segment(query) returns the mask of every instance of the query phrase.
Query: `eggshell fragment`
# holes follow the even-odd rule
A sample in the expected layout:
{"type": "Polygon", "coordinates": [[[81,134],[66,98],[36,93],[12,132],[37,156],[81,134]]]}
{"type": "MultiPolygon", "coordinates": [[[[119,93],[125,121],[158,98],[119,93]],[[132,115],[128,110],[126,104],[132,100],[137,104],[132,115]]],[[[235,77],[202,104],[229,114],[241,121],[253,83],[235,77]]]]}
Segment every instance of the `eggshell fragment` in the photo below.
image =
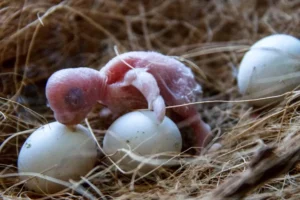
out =
{"type": "MultiPolygon", "coordinates": [[[[135,169],[143,162],[140,160],[135,160],[128,156],[124,157],[124,151],[120,151],[120,149],[127,149],[132,151],[132,153],[145,158],[155,154],[171,152],[180,153],[182,146],[182,140],[180,132],[175,123],[166,116],[161,123],[159,123],[153,111],[135,111],[124,115],[117,119],[109,128],[104,138],[103,144],[103,148],[106,154],[124,170],[128,170],[130,171],[135,169]]],[[[156,164],[143,164],[143,168],[138,169],[142,172],[146,172],[158,166],[156,164]]]]}
{"type": "MultiPolygon", "coordinates": [[[[94,166],[97,158],[97,147],[88,129],[80,125],[75,126],[73,131],[66,126],[57,122],[53,122],[45,125],[33,132],[23,145],[18,158],[18,167],[19,173],[28,172],[40,173],[54,178],[68,182],[70,179],[75,180],[79,180],[81,175],[82,176],[86,175],[94,166]]],[[[40,193],[55,193],[65,188],[64,186],[47,180],[42,178],[33,178],[26,176],[20,176],[21,180],[27,180],[25,183],[26,187],[40,193]]]]}
{"type": "MultiPolygon", "coordinates": [[[[283,34],[276,34],[264,38],[255,43],[245,55],[241,62],[238,75],[238,86],[241,94],[245,95],[247,99],[263,98],[283,94],[296,88],[300,83],[300,41],[296,38],[292,36],[283,34]]],[[[252,105],[261,106],[280,100],[281,98],[271,99],[251,102],[252,105]]]]}

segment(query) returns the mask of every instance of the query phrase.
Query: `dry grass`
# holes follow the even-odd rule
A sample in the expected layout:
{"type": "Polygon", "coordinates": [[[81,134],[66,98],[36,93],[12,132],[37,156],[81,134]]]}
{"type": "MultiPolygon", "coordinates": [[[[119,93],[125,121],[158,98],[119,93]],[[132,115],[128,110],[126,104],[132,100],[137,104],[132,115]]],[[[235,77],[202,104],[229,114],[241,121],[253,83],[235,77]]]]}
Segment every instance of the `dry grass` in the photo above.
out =
{"type": "MultiPolygon", "coordinates": [[[[31,198],[48,199],[52,198],[67,199],[95,198],[106,199],[228,199],[300,199],[300,166],[296,164],[300,155],[299,125],[300,121],[297,98],[299,94],[295,92],[287,94],[285,101],[279,105],[257,110],[242,101],[236,87],[236,75],[239,63],[244,53],[250,45],[261,37],[275,33],[285,33],[300,37],[300,0],[214,0],[210,1],[196,0],[119,1],[115,0],[52,0],[48,1],[28,0],[1,0],[0,5],[0,141],[2,143],[0,155],[0,195],[4,199],[31,198]],[[204,118],[211,126],[216,139],[224,146],[220,149],[192,159],[185,157],[176,158],[182,165],[171,170],[162,170],[149,176],[136,177],[131,174],[122,174],[110,166],[106,166],[100,157],[97,166],[87,177],[82,179],[75,192],[70,189],[54,195],[38,195],[25,189],[18,177],[16,165],[18,153],[22,144],[34,128],[53,120],[52,112],[46,106],[44,88],[48,77],[55,71],[62,68],[85,66],[99,69],[111,58],[115,56],[114,45],[121,52],[136,50],[154,50],[168,55],[179,56],[194,72],[204,91],[203,101],[211,101],[198,106],[204,118]]],[[[109,124],[98,117],[99,106],[89,116],[89,122],[100,144],[103,137],[103,131],[109,124]]],[[[75,182],[64,182],[64,184],[76,186],[75,182]]]]}

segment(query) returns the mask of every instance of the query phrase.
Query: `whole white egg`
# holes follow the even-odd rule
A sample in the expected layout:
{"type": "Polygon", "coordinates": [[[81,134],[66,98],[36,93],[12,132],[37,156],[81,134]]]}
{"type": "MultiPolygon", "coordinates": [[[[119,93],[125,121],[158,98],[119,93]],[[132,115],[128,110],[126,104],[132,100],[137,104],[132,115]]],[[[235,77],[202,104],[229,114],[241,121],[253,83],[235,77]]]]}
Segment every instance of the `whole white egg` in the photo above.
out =
{"type": "MultiPolygon", "coordinates": [[[[31,172],[38,173],[68,182],[70,179],[75,180],[80,180],[80,176],[84,176],[94,167],[97,157],[97,147],[88,129],[79,124],[75,126],[73,131],[66,126],[57,122],[53,122],[42,126],[30,135],[23,145],[19,154],[18,161],[18,170],[20,173],[25,172],[31,172]]],[[[21,180],[27,180],[25,183],[26,187],[34,191],[41,193],[55,193],[65,188],[64,186],[47,180],[45,179],[36,177],[34,178],[26,176],[20,176],[21,180]]]]}
{"type": "MultiPolygon", "coordinates": [[[[264,38],[256,42],[244,56],[241,62],[238,75],[238,85],[240,93],[244,95],[248,99],[263,98],[283,94],[296,88],[300,83],[300,41],[296,38],[292,36],[283,34],[276,34],[264,38]]],[[[280,100],[280,98],[275,99],[270,99],[250,102],[252,105],[261,106],[280,100]]]]}
{"type": "MultiPolygon", "coordinates": [[[[158,122],[153,111],[135,111],[126,114],[117,119],[108,129],[105,135],[103,143],[103,149],[108,156],[115,162],[117,162],[122,159],[118,164],[121,169],[130,171],[136,169],[141,162],[141,160],[135,160],[128,156],[124,158],[125,153],[119,150],[122,149],[127,149],[139,156],[147,157],[155,154],[171,152],[176,153],[180,153],[182,146],[182,140],[180,132],[175,123],[166,116],[161,123],[158,122]]],[[[146,164],[139,170],[142,172],[147,172],[156,167],[156,165],[146,164]]]]}

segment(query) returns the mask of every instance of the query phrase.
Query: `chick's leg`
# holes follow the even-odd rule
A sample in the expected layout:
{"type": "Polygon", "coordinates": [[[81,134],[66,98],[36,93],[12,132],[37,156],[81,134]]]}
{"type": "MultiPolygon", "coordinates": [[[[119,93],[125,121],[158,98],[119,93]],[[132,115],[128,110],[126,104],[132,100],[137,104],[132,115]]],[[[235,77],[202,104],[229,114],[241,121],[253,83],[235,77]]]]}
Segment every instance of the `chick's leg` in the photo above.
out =
{"type": "Polygon", "coordinates": [[[212,137],[210,126],[207,124],[202,120],[200,115],[197,110],[194,106],[183,106],[181,107],[173,108],[174,113],[175,112],[182,117],[183,121],[179,122],[179,126],[182,127],[188,126],[192,128],[194,136],[187,138],[192,138],[195,140],[193,141],[189,141],[190,144],[194,147],[196,147],[196,151],[198,155],[204,147],[211,141],[212,137]]]}
{"type": "Polygon", "coordinates": [[[124,83],[123,81],[124,86],[131,85],[138,89],[143,95],[147,101],[148,103],[148,108],[154,111],[159,121],[162,122],[163,119],[165,115],[165,111],[166,109],[164,100],[160,94],[160,92],[156,79],[153,77],[154,76],[143,69],[136,68],[136,69],[129,70],[125,75],[124,78],[124,83]]]}

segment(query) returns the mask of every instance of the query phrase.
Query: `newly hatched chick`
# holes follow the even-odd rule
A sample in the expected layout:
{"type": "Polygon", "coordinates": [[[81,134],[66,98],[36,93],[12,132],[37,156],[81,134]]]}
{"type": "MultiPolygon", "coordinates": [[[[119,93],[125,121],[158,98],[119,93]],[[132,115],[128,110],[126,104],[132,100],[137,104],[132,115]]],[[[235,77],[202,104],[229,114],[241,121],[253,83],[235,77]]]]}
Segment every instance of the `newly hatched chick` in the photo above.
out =
{"type": "MultiPolygon", "coordinates": [[[[173,58],[154,52],[140,52],[128,52],[115,57],[110,61],[99,71],[88,68],[81,68],[63,69],[53,74],[49,79],[46,88],[46,95],[50,106],[54,113],[56,120],[64,124],[69,125],[80,123],[92,109],[93,105],[99,102],[105,105],[114,113],[121,114],[136,109],[148,108],[154,111],[160,123],[165,115],[166,106],[180,105],[196,101],[201,91],[200,85],[196,82],[190,69],[180,62],[173,58]]],[[[195,141],[193,142],[193,146],[202,148],[211,138],[209,127],[201,119],[199,114],[193,105],[172,108],[174,112],[181,116],[182,120],[186,120],[188,125],[193,128],[195,141]]]]}

